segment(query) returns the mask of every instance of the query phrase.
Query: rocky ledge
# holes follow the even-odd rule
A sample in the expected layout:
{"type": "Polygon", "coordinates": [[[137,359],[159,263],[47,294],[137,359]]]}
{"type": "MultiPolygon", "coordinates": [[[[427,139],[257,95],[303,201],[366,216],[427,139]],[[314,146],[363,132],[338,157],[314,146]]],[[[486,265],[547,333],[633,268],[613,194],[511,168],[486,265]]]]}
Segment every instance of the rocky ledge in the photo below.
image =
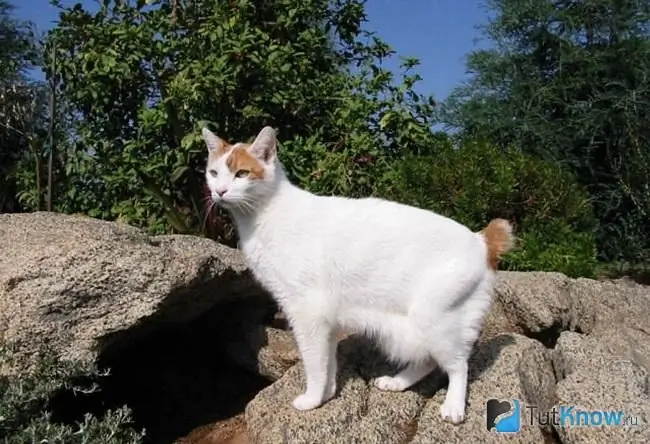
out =
{"type": "Polygon", "coordinates": [[[19,343],[27,356],[46,342],[65,359],[87,360],[115,369],[101,401],[128,402],[155,442],[256,444],[277,443],[413,443],[494,442],[508,440],[527,443],[650,443],[650,400],[648,374],[650,367],[650,288],[625,279],[606,281],[567,278],[563,274],[500,272],[494,304],[471,360],[467,420],[457,426],[441,421],[438,412],[446,390],[446,376],[436,372],[404,393],[386,393],[373,388],[371,378],[392,370],[368,340],[351,334],[339,342],[339,390],[335,398],[320,408],[306,413],[294,410],[289,402],[303,389],[303,373],[293,338],[267,294],[254,283],[237,251],[204,239],[187,236],[149,236],[132,227],[81,217],[44,213],[0,216],[0,338],[6,342],[19,343]],[[501,406],[519,401],[520,430],[514,434],[488,430],[487,400],[492,399],[501,406]],[[591,425],[571,424],[588,417],[591,425]]]}

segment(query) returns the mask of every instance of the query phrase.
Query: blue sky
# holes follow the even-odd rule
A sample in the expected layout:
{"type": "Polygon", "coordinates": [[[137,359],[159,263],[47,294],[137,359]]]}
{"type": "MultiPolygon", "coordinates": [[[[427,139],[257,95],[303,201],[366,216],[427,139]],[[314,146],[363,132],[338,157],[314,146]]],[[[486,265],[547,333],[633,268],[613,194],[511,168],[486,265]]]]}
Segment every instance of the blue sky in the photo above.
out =
{"type": "MultiPolygon", "coordinates": [[[[481,37],[475,26],[486,22],[487,16],[480,0],[368,0],[366,7],[369,21],[366,25],[367,29],[375,31],[401,55],[417,57],[421,62],[419,72],[423,79],[418,88],[419,92],[433,95],[438,100],[443,100],[453,88],[465,79],[465,57],[471,50],[488,45],[486,41],[477,41],[481,37]]],[[[35,22],[40,31],[45,31],[54,25],[57,19],[57,11],[49,4],[48,0],[12,0],[20,17],[35,22]]],[[[94,9],[98,3],[94,0],[80,0],[86,7],[94,9]]],[[[64,4],[73,4],[77,1],[64,0],[64,4]]],[[[398,66],[396,62],[388,66],[392,68],[398,66]]]]}

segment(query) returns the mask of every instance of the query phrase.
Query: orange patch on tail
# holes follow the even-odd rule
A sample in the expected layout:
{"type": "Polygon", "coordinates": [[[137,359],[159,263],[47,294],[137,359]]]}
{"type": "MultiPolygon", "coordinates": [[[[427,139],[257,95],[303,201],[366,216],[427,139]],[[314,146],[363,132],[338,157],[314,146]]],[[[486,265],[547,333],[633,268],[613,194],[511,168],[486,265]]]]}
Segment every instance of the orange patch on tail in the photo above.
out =
{"type": "Polygon", "coordinates": [[[226,161],[227,168],[235,174],[242,170],[250,172],[249,177],[252,179],[262,180],[264,177],[264,169],[261,162],[248,152],[249,145],[245,144],[237,144],[226,161]]]}
{"type": "Polygon", "coordinates": [[[511,224],[507,220],[498,218],[492,220],[481,232],[486,240],[487,250],[487,264],[491,269],[496,271],[501,257],[511,249],[514,245],[514,238],[511,224]]]}

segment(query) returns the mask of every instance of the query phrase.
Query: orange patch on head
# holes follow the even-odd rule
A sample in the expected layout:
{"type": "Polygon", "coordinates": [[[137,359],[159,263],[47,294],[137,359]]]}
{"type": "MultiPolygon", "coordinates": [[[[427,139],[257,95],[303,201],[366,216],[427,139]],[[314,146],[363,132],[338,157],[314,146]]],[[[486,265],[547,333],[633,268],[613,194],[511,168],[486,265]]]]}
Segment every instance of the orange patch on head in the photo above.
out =
{"type": "Polygon", "coordinates": [[[234,174],[244,171],[249,173],[248,177],[254,180],[260,180],[264,179],[264,169],[261,162],[248,152],[249,144],[237,144],[234,148],[227,159],[226,164],[230,171],[234,174]]]}

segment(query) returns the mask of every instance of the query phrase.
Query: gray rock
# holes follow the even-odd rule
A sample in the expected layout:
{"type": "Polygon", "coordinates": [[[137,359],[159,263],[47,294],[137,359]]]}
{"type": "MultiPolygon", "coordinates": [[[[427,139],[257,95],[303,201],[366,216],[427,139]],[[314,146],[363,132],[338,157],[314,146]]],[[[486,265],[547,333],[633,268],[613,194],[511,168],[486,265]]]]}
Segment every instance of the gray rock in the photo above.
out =
{"type": "MultiPolygon", "coordinates": [[[[650,443],[650,399],[648,389],[648,371],[636,361],[636,357],[629,346],[612,347],[612,343],[598,338],[570,332],[566,332],[561,335],[554,353],[554,359],[558,380],[556,393],[557,399],[555,410],[559,411],[561,405],[567,408],[573,407],[575,411],[579,409],[591,411],[623,411],[625,424],[618,426],[605,426],[599,427],[574,425],[569,422],[554,425],[562,443],[573,444],[583,443],[606,444],[622,442],[639,443],[650,443]]],[[[611,329],[611,336],[616,341],[622,341],[616,329],[611,329]]]]}
{"type": "Polygon", "coordinates": [[[257,325],[246,330],[240,330],[241,336],[233,340],[226,345],[226,350],[238,365],[267,378],[272,381],[279,379],[283,374],[297,363],[300,358],[294,338],[290,331],[263,325],[257,325]]]}
{"type": "Polygon", "coordinates": [[[560,273],[532,272],[500,272],[495,286],[495,299],[491,314],[486,318],[485,330],[512,331],[540,338],[555,336],[555,341],[562,331],[577,331],[596,335],[599,330],[608,329],[613,326],[626,326],[636,331],[647,335],[650,316],[650,288],[624,279],[609,281],[599,281],[588,279],[571,279],[560,273]]]}
{"type": "Polygon", "coordinates": [[[182,322],[198,316],[225,299],[264,294],[248,274],[244,261],[237,251],[207,239],[191,236],[149,236],[134,227],[82,217],[50,213],[0,214],[0,243],[3,247],[0,257],[0,318],[1,336],[5,341],[23,344],[22,352],[28,355],[46,342],[65,359],[92,360],[104,349],[128,335],[143,334],[168,322],[182,322]]]}
{"type": "Polygon", "coordinates": [[[559,273],[500,272],[497,282],[495,300],[470,363],[470,380],[466,423],[457,426],[441,421],[438,411],[446,393],[446,377],[437,371],[403,394],[378,391],[370,381],[377,376],[395,371],[365,338],[343,335],[339,344],[339,390],[336,397],[318,409],[307,412],[295,411],[290,401],[303,391],[304,380],[300,357],[289,329],[270,324],[270,301],[267,294],[253,281],[239,252],[209,240],[191,236],[149,236],[133,227],[88,218],[48,213],[0,215],[0,340],[21,343],[25,357],[47,342],[64,358],[93,361],[106,349],[119,350],[119,345],[172,323],[187,322],[227,301],[228,312],[219,317],[216,343],[241,365],[274,381],[247,405],[245,416],[249,443],[444,443],[513,441],[527,443],[553,442],[586,443],[650,442],[650,407],[648,375],[650,371],[650,288],[624,280],[602,282],[586,279],[570,279],[559,273]],[[594,410],[621,410],[637,425],[598,427],[529,424],[527,416],[532,405],[544,416],[562,406],[594,410]],[[520,399],[523,419],[521,432],[503,436],[486,429],[486,401],[493,398],[503,400],[520,399]]]}

